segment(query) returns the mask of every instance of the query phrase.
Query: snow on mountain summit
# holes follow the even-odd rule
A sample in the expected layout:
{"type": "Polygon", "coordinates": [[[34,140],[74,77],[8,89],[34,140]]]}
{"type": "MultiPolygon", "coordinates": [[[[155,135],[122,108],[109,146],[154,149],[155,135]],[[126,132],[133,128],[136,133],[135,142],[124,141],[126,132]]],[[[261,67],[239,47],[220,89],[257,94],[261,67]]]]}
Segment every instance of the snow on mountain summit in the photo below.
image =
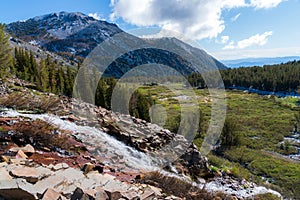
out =
{"type": "Polygon", "coordinates": [[[6,29],[12,36],[57,54],[69,60],[73,61],[82,60],[87,57],[92,50],[104,41],[119,33],[124,33],[124,38],[120,41],[114,41],[121,45],[123,42],[130,41],[135,44],[142,44],[148,46],[152,43],[161,48],[153,48],[141,49],[125,54],[119,58],[109,66],[107,72],[108,76],[121,77],[122,75],[136,66],[149,63],[157,63],[169,66],[185,75],[195,72],[190,62],[185,60],[179,55],[163,50],[166,47],[177,49],[181,49],[182,52],[186,52],[193,55],[198,58],[201,58],[199,65],[206,70],[211,66],[215,66],[222,69],[227,67],[213,58],[204,51],[193,47],[175,38],[163,38],[152,40],[145,40],[126,33],[124,32],[115,24],[99,20],[84,14],[77,12],[72,13],[64,12],[58,13],[53,13],[29,19],[23,22],[20,21],[9,24],[6,29]]]}
{"type": "Polygon", "coordinates": [[[61,12],[57,13],[53,13],[45,15],[32,18],[22,22],[16,22],[8,25],[9,32],[14,32],[18,33],[23,31],[25,33],[30,30],[25,30],[28,28],[37,28],[42,31],[45,31],[51,35],[48,35],[58,39],[64,39],[69,36],[80,31],[90,25],[90,24],[98,22],[98,20],[78,12],[74,13],[61,12]]]}
{"type": "Polygon", "coordinates": [[[84,57],[99,43],[111,36],[122,31],[114,24],[99,20],[79,12],[67,13],[69,12],[58,12],[32,18],[25,21],[20,21],[9,24],[6,29],[13,37],[19,38],[27,42],[33,41],[41,47],[45,48],[49,51],[56,52],[62,52],[68,55],[67,57],[72,55],[84,57]]]}

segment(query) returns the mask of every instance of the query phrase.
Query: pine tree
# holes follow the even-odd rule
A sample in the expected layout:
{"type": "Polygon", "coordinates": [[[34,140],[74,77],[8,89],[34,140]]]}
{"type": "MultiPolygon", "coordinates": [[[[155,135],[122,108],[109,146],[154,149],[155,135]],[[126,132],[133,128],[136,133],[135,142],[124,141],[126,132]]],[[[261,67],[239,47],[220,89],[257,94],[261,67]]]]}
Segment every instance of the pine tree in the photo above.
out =
{"type": "Polygon", "coordinates": [[[65,88],[64,72],[62,68],[63,67],[59,67],[58,69],[58,73],[56,74],[57,78],[56,77],[57,83],[57,93],[60,94],[64,94],[65,88]]]}
{"type": "Polygon", "coordinates": [[[106,104],[107,108],[106,106],[107,109],[111,109],[111,102],[113,91],[117,83],[117,81],[113,78],[109,78],[107,81],[108,87],[106,91],[106,104]]]}
{"type": "Polygon", "coordinates": [[[64,73],[64,81],[65,89],[64,94],[68,96],[71,96],[73,91],[74,77],[73,75],[70,67],[67,67],[67,73],[64,73]]]}
{"type": "Polygon", "coordinates": [[[30,59],[29,55],[27,51],[25,51],[24,54],[24,61],[23,65],[24,69],[23,79],[29,81],[30,81],[30,77],[32,73],[31,71],[30,64],[30,59]]]}
{"type": "Polygon", "coordinates": [[[236,121],[230,118],[226,118],[222,132],[220,136],[221,146],[223,148],[230,148],[233,146],[238,146],[239,142],[239,135],[236,129],[237,129],[237,125],[236,121]]]}
{"type": "Polygon", "coordinates": [[[15,48],[15,66],[17,78],[18,77],[22,79],[31,81],[30,80],[30,78],[32,71],[31,73],[30,61],[30,57],[28,53],[22,49],[21,48],[19,49],[15,48]]]}
{"type": "Polygon", "coordinates": [[[129,114],[137,118],[139,118],[145,120],[149,122],[151,121],[149,113],[149,108],[151,104],[149,101],[149,99],[142,95],[140,92],[136,91],[135,91],[131,99],[130,103],[129,114]]]}
{"type": "Polygon", "coordinates": [[[30,80],[28,81],[35,82],[37,81],[37,63],[32,51],[30,51],[29,60],[30,60],[29,66],[30,80]]]}
{"type": "Polygon", "coordinates": [[[100,79],[96,92],[95,98],[96,100],[95,99],[95,104],[98,106],[100,106],[104,108],[107,107],[105,99],[106,99],[106,94],[105,94],[106,89],[106,85],[103,79],[100,79]]]}
{"type": "Polygon", "coordinates": [[[5,30],[5,26],[2,24],[0,24],[0,78],[1,78],[5,77],[8,73],[10,68],[11,68],[13,63],[12,56],[12,49],[10,48],[9,41],[9,35],[5,33],[4,28],[5,30]]]}
{"type": "Polygon", "coordinates": [[[46,65],[48,69],[48,71],[49,79],[48,77],[49,83],[49,91],[55,93],[57,92],[56,83],[57,72],[54,62],[52,62],[52,59],[51,61],[49,54],[46,59],[46,65]]]}
{"type": "Polygon", "coordinates": [[[39,86],[42,91],[49,91],[49,70],[47,65],[46,64],[45,60],[41,60],[40,65],[40,73],[38,83],[39,86]]]}

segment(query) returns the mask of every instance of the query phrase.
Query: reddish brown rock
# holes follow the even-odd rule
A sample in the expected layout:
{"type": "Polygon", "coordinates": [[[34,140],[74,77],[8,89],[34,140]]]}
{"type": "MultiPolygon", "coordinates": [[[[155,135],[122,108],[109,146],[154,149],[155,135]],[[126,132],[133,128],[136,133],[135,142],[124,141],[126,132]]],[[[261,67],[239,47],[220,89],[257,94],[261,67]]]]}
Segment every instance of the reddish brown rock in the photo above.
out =
{"type": "Polygon", "coordinates": [[[28,144],[24,147],[14,147],[9,150],[9,151],[14,152],[19,152],[17,151],[21,150],[25,153],[27,154],[31,154],[35,153],[35,151],[34,147],[33,147],[29,144],[28,144]]]}
{"type": "Polygon", "coordinates": [[[14,188],[10,189],[0,189],[1,198],[2,196],[5,199],[19,199],[33,200],[37,199],[33,196],[35,195],[30,194],[30,193],[19,188],[14,188]]]}
{"type": "Polygon", "coordinates": [[[10,160],[9,159],[7,156],[3,156],[3,154],[0,159],[0,160],[4,162],[9,163],[10,160]]]}
{"type": "Polygon", "coordinates": [[[59,197],[61,197],[60,193],[56,192],[54,189],[50,188],[48,188],[44,193],[42,196],[42,200],[58,200],[62,199],[59,197]]]}
{"type": "Polygon", "coordinates": [[[97,192],[95,194],[95,199],[98,200],[98,199],[101,200],[99,199],[104,200],[109,200],[109,198],[106,192],[102,189],[97,189],[97,192]]]}
{"type": "Polygon", "coordinates": [[[52,172],[48,169],[41,167],[36,168],[23,166],[18,166],[16,167],[10,171],[10,175],[17,178],[22,178],[26,179],[27,182],[31,183],[35,183],[39,180],[50,175],[51,173],[52,172]]]}
{"type": "Polygon", "coordinates": [[[128,191],[124,193],[123,191],[122,196],[122,197],[129,200],[139,200],[140,199],[140,195],[135,191],[133,190],[129,190],[131,191],[128,191]]]}
{"type": "Polygon", "coordinates": [[[15,159],[27,159],[28,157],[22,150],[18,150],[18,151],[15,157],[17,158],[15,159]]]}
{"type": "Polygon", "coordinates": [[[153,191],[148,190],[144,192],[141,196],[141,200],[149,200],[155,198],[156,196],[154,192],[155,191],[153,191]]]}
{"type": "Polygon", "coordinates": [[[121,191],[117,191],[112,189],[105,189],[105,191],[108,196],[110,200],[119,200],[122,196],[120,192],[121,191]]]}
{"type": "Polygon", "coordinates": [[[94,170],[95,165],[91,163],[86,163],[82,169],[82,170],[84,173],[85,174],[89,173],[89,172],[94,170]]]}

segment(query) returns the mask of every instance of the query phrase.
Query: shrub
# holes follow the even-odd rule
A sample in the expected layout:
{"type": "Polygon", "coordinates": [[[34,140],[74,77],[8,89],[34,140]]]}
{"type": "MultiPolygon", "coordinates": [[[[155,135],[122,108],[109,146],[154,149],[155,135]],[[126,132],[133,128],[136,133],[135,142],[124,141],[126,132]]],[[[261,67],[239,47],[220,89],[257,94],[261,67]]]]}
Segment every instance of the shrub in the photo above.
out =
{"type": "Polygon", "coordinates": [[[17,144],[18,146],[22,146],[26,144],[30,144],[36,148],[41,149],[44,147],[51,149],[54,147],[69,150],[71,147],[68,142],[66,142],[68,138],[67,137],[66,135],[59,135],[58,129],[54,127],[50,124],[40,120],[34,120],[36,121],[32,121],[24,122],[26,121],[21,121],[15,124],[15,127],[14,127],[16,131],[12,134],[11,138],[13,142],[17,144]]]}
{"type": "Polygon", "coordinates": [[[40,96],[27,94],[23,94],[20,92],[16,92],[11,94],[10,94],[0,99],[0,105],[5,107],[23,110],[34,110],[40,112],[48,112],[46,111],[54,112],[60,110],[60,100],[58,97],[54,96],[50,96],[42,95],[40,96]]]}
{"type": "Polygon", "coordinates": [[[184,198],[188,200],[212,199],[220,198],[223,199],[227,196],[226,195],[220,192],[212,193],[206,191],[204,186],[204,190],[197,187],[192,185],[193,184],[184,179],[179,177],[173,176],[168,176],[163,174],[159,172],[151,172],[146,174],[145,175],[140,181],[140,182],[148,184],[153,185],[162,189],[164,193],[174,195],[178,197],[184,198]]]}

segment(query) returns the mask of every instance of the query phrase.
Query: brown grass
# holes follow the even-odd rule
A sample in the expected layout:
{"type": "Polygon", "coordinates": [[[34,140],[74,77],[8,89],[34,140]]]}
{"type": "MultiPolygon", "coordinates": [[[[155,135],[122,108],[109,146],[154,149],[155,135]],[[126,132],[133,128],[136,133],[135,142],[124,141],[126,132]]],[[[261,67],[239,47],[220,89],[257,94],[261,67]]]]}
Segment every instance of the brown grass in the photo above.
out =
{"type": "Polygon", "coordinates": [[[30,144],[36,148],[41,149],[45,147],[49,148],[50,149],[54,147],[55,147],[67,150],[71,148],[71,147],[67,141],[69,137],[65,134],[59,134],[58,129],[47,123],[40,120],[36,120],[34,121],[25,122],[23,121],[19,122],[14,125],[14,129],[16,130],[12,136],[11,137],[12,141],[18,145],[21,146],[28,144],[30,144]]]}
{"type": "Polygon", "coordinates": [[[53,112],[59,110],[61,106],[60,98],[53,96],[39,95],[23,94],[20,92],[17,92],[1,97],[0,102],[0,106],[17,109],[26,110],[32,110],[40,112],[53,112]]]}
{"type": "Polygon", "coordinates": [[[141,178],[140,182],[143,183],[155,186],[162,189],[164,193],[165,193],[169,195],[174,195],[178,197],[185,198],[188,200],[197,200],[218,199],[223,199],[227,196],[226,195],[220,192],[212,193],[208,192],[204,189],[201,189],[192,185],[192,184],[179,178],[175,177],[166,176],[159,172],[152,172],[145,174],[145,176],[141,178]]]}

